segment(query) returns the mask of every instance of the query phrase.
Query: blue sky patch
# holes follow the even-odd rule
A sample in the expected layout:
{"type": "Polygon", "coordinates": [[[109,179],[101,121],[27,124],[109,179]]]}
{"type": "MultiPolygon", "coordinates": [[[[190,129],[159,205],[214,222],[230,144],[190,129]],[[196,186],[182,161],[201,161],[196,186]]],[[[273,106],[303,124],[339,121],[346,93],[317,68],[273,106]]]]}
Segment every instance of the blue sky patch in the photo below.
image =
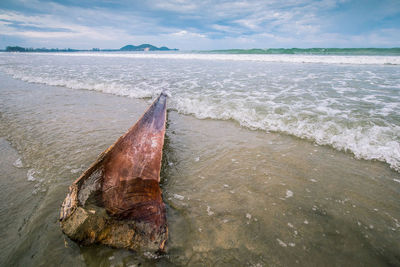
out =
{"type": "Polygon", "coordinates": [[[94,47],[107,48],[119,48],[127,44],[151,43],[157,46],[166,46],[183,50],[227,49],[233,48],[350,47],[400,47],[400,0],[305,0],[235,1],[231,0],[217,1],[168,0],[132,1],[123,0],[115,1],[106,0],[98,1],[58,0],[54,1],[38,0],[1,0],[0,5],[0,49],[10,45],[23,45],[31,47],[46,47],[90,49],[94,47]]]}

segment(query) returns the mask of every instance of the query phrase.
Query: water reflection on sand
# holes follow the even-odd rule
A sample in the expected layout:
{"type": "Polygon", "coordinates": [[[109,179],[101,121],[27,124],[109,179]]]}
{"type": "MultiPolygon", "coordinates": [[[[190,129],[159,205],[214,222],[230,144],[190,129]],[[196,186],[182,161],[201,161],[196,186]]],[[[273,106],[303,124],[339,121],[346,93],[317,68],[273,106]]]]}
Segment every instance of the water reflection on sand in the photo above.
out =
{"type": "Polygon", "coordinates": [[[169,236],[166,255],[158,256],[144,252],[136,253],[99,246],[82,247],[71,241],[62,234],[58,222],[59,208],[72,181],[110,144],[138,118],[151,100],[137,100],[94,92],[24,83],[1,76],[0,98],[1,172],[0,176],[1,216],[0,263],[6,265],[44,265],[50,262],[55,265],[97,266],[176,265],[243,265],[254,266],[277,265],[370,265],[399,265],[400,251],[400,191],[399,174],[383,163],[354,159],[352,155],[289,136],[246,129],[231,121],[201,120],[169,110],[162,176],[163,196],[168,208],[169,236]]]}

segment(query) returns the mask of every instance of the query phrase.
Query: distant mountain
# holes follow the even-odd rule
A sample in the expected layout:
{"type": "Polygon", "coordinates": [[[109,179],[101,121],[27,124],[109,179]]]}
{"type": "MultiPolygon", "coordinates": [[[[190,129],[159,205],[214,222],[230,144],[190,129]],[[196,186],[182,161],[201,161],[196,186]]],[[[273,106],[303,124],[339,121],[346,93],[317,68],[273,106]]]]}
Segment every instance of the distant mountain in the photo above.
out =
{"type": "Polygon", "coordinates": [[[121,51],[176,51],[179,49],[169,49],[169,48],[164,46],[159,48],[155,46],[148,44],[142,44],[138,46],[131,45],[127,45],[119,49],[121,51]]]}
{"type": "Polygon", "coordinates": [[[155,46],[148,44],[142,44],[138,46],[131,45],[127,45],[119,49],[104,49],[94,48],[90,50],[85,50],[66,48],[67,49],[49,48],[51,49],[45,48],[26,48],[18,46],[7,46],[5,50],[2,51],[11,52],[71,52],[94,51],[99,52],[103,51],[106,52],[129,51],[178,51],[178,49],[168,49],[170,48],[164,46],[159,48],[155,46]]]}

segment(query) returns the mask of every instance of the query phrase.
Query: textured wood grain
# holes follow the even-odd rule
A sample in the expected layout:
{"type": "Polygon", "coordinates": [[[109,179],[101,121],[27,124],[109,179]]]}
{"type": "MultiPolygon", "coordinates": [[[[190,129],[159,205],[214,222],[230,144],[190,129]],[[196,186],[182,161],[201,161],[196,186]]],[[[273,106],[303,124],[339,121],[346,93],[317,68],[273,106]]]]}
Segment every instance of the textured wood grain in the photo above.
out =
{"type": "Polygon", "coordinates": [[[121,247],[136,250],[160,251],[164,250],[168,234],[165,205],[162,200],[162,193],[159,186],[162,155],[166,123],[166,95],[162,93],[135,124],[112,145],[102,153],[92,165],[70,186],[70,190],[62,205],[60,214],[61,228],[70,238],[83,244],[101,243],[114,247],[121,247]]]}
{"type": "Polygon", "coordinates": [[[104,160],[104,178],[102,188],[102,197],[106,210],[111,215],[123,219],[131,219],[153,223],[156,227],[165,223],[165,207],[161,197],[161,191],[159,186],[161,165],[162,149],[164,141],[165,129],[166,107],[165,103],[166,95],[161,95],[159,99],[152,105],[144,115],[121,141],[116,144],[114,148],[104,160]]]}

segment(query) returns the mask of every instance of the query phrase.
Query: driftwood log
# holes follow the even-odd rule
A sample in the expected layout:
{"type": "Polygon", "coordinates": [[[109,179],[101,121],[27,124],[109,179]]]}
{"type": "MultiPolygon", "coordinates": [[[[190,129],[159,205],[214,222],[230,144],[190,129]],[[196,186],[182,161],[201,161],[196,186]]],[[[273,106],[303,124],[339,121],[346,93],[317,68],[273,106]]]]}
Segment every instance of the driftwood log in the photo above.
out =
{"type": "Polygon", "coordinates": [[[70,186],[69,191],[62,205],[60,219],[62,231],[72,239],[83,244],[90,244],[99,243],[114,247],[125,248],[133,250],[158,251],[163,251],[168,234],[165,205],[162,200],[162,193],[159,186],[162,155],[164,141],[166,118],[166,95],[162,92],[140,119],[122,136],[112,145],[100,155],[96,161],[70,186]]]}

